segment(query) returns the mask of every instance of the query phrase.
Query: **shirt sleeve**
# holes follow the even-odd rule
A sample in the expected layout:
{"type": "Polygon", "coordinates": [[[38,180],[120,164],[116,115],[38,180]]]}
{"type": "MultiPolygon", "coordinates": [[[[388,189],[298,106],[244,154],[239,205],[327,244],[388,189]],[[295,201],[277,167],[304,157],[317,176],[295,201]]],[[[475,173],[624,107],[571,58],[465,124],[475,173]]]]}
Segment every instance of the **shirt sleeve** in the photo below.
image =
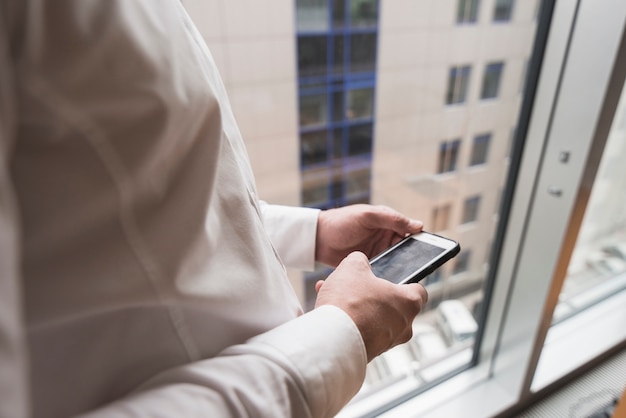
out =
{"type": "Polygon", "coordinates": [[[273,205],[262,202],[261,205],[264,224],[272,242],[283,262],[289,267],[310,271],[314,269],[315,257],[315,244],[317,228],[317,222],[320,210],[319,209],[273,205]]]}
{"type": "Polygon", "coordinates": [[[0,371],[0,417],[23,417],[28,415],[28,406],[27,371],[25,363],[25,346],[21,306],[19,260],[20,255],[19,226],[14,190],[10,174],[10,161],[15,134],[15,109],[12,76],[12,69],[8,41],[7,3],[0,3],[0,371]]]}
{"type": "Polygon", "coordinates": [[[83,416],[88,418],[155,417],[183,416],[188,417],[218,416],[223,417],[331,417],[337,414],[347,401],[358,392],[365,376],[366,352],[359,331],[346,313],[334,306],[323,306],[251,339],[244,344],[229,347],[216,357],[190,364],[164,372],[152,379],[131,395],[83,416]]]}

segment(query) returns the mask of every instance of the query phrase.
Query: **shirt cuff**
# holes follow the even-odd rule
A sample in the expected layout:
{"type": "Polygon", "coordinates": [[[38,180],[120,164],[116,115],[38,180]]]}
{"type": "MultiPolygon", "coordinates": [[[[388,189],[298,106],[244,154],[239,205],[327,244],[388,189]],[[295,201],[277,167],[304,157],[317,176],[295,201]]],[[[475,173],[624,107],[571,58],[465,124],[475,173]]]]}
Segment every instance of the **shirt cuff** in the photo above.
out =
{"type": "Polygon", "coordinates": [[[299,372],[312,410],[312,416],[333,416],[359,391],[365,378],[367,362],[367,353],[359,330],[349,315],[339,308],[331,305],[324,305],[309,312],[276,328],[251,339],[248,343],[269,346],[281,352],[299,372]]]}
{"type": "Polygon", "coordinates": [[[315,247],[318,217],[320,210],[312,208],[295,207],[276,205],[272,205],[262,202],[261,207],[265,228],[276,250],[284,264],[288,267],[311,271],[315,269],[315,247]]]}

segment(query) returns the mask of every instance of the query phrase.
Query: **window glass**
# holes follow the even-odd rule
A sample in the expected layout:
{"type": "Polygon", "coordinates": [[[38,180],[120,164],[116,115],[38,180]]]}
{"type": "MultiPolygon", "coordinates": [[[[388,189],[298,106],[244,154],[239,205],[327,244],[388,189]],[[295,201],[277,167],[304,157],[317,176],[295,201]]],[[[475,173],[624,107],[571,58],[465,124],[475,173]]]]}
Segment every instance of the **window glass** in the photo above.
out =
{"type": "Polygon", "coordinates": [[[324,163],[327,159],[327,130],[320,130],[322,131],[307,132],[302,134],[301,139],[301,164],[303,168],[315,164],[324,163]]]}
{"type": "Polygon", "coordinates": [[[371,153],[372,147],[372,134],[373,132],[371,123],[350,126],[348,132],[348,155],[352,156],[371,153]]]}
{"type": "MultiPolygon", "coordinates": [[[[521,18],[507,40],[507,49],[492,40],[502,36],[502,26],[493,24],[491,17],[496,3],[477,0],[455,0],[446,7],[432,7],[432,2],[411,2],[410,8],[402,3],[367,0],[327,0],[327,31],[297,35],[315,45],[298,51],[298,96],[323,96],[302,108],[307,114],[299,128],[302,165],[302,203],[323,209],[360,202],[387,205],[425,222],[426,230],[441,233],[460,242],[464,252],[422,281],[428,287],[429,301],[416,321],[417,337],[407,344],[380,357],[370,363],[362,393],[354,399],[363,399],[390,384],[399,382],[422,389],[455,368],[442,363],[458,353],[459,346],[450,343],[435,318],[439,303],[452,299],[460,300],[472,313],[482,298],[484,282],[489,272],[484,263],[488,256],[488,242],[493,242],[498,217],[478,217],[482,200],[491,210],[506,185],[507,155],[508,134],[516,125],[521,99],[515,94],[503,98],[500,90],[514,92],[519,90],[519,77],[502,77],[505,62],[514,66],[529,60],[536,23],[530,17],[532,10],[528,7],[528,19],[521,18]],[[379,55],[378,47],[398,48],[395,43],[378,41],[379,32],[387,31],[430,41],[413,45],[416,58],[393,61],[404,54],[395,50],[379,55]],[[452,53],[459,49],[457,31],[475,31],[481,35],[464,37],[462,52],[452,53]],[[468,28],[425,24],[450,20],[473,26],[468,28]],[[379,27],[378,18],[385,7],[397,8],[386,15],[385,27],[379,27]],[[500,98],[485,107],[478,99],[484,96],[500,98]],[[488,17],[480,22],[481,7],[488,7],[488,17]],[[465,170],[467,166],[483,164],[480,170],[465,170]],[[408,15],[419,17],[414,19],[397,19],[408,15]],[[378,84],[385,87],[385,91],[377,91],[378,84]]],[[[306,285],[305,306],[312,307],[315,299],[314,283],[331,271],[319,265],[315,272],[303,274],[306,285]]],[[[512,1],[500,4],[499,16],[512,16],[512,1]]],[[[464,340],[463,349],[472,350],[471,338],[464,340]]]]}
{"type": "Polygon", "coordinates": [[[359,72],[374,71],[376,59],[376,34],[365,33],[367,34],[355,34],[350,36],[350,72],[359,72]]]}
{"type": "Polygon", "coordinates": [[[373,102],[374,88],[363,88],[361,89],[356,89],[348,91],[348,101],[346,113],[346,119],[352,119],[371,118],[373,113],[373,102]]]}
{"type": "Polygon", "coordinates": [[[335,75],[340,75],[344,73],[345,69],[345,52],[344,47],[345,43],[343,34],[333,37],[333,54],[334,58],[333,63],[333,71],[335,75]]]}
{"type": "Polygon", "coordinates": [[[568,268],[566,277],[553,318],[554,324],[614,294],[619,290],[626,288],[626,171],[623,166],[626,159],[626,89],[623,89],[620,102],[616,111],[593,185],[589,199],[568,268]]]}
{"type": "Polygon", "coordinates": [[[300,36],[298,39],[298,68],[300,76],[322,76],[327,74],[327,36],[300,36]]]}
{"type": "Polygon", "coordinates": [[[342,121],[344,118],[344,91],[337,91],[332,93],[333,101],[333,108],[332,112],[333,116],[333,121],[342,121]]]}
{"type": "Polygon", "coordinates": [[[498,95],[500,81],[504,66],[504,63],[500,62],[488,64],[485,68],[481,94],[481,99],[487,99],[496,98],[498,95]]]}
{"type": "Polygon", "coordinates": [[[493,20],[495,21],[502,22],[511,20],[514,4],[514,0],[496,0],[494,11],[494,15],[493,20]]]}
{"type": "Polygon", "coordinates": [[[451,209],[451,204],[447,204],[442,206],[438,206],[433,209],[433,214],[432,229],[434,232],[438,232],[446,230],[448,228],[449,224],[451,209]]]}
{"type": "Polygon", "coordinates": [[[453,274],[457,274],[465,272],[469,269],[469,263],[470,259],[471,251],[466,249],[461,252],[456,258],[454,265],[453,274]]]}
{"type": "Polygon", "coordinates": [[[438,173],[443,173],[455,171],[456,169],[457,160],[460,146],[460,140],[450,141],[441,143],[439,152],[439,156],[438,173]]]}
{"type": "Polygon", "coordinates": [[[491,140],[491,135],[489,132],[488,134],[484,134],[474,137],[472,152],[470,160],[470,166],[472,166],[486,163],[490,144],[491,140]]]}
{"type": "Polygon", "coordinates": [[[346,26],[345,0],[331,0],[333,5],[333,11],[332,15],[333,23],[333,27],[338,28],[342,28],[346,26]]]}
{"type": "Polygon", "coordinates": [[[457,17],[457,23],[476,23],[477,19],[478,6],[479,0],[458,0],[457,17]]]}
{"type": "Polygon", "coordinates": [[[296,13],[297,29],[300,31],[324,31],[328,30],[328,4],[327,0],[296,0],[296,13]]]}
{"type": "Polygon", "coordinates": [[[329,174],[327,168],[324,167],[319,169],[303,171],[302,176],[302,201],[304,206],[315,207],[328,201],[329,199],[329,174]]]}
{"type": "Polygon", "coordinates": [[[371,27],[375,25],[377,21],[377,4],[376,0],[350,0],[351,24],[352,27],[371,27]]]}
{"type": "Polygon", "coordinates": [[[371,170],[367,167],[362,169],[351,171],[345,174],[346,190],[347,197],[352,198],[357,197],[363,195],[369,195],[370,185],[371,170]]]}
{"type": "Polygon", "coordinates": [[[473,196],[466,199],[464,205],[463,214],[461,223],[463,224],[471,222],[474,222],[478,220],[478,216],[479,208],[481,197],[479,196],[473,196]]]}
{"type": "Polygon", "coordinates": [[[327,96],[324,94],[311,95],[301,96],[299,105],[300,115],[300,126],[308,126],[324,124],[327,120],[327,96]]]}
{"type": "Polygon", "coordinates": [[[449,69],[448,86],[446,96],[446,104],[453,104],[464,103],[466,99],[469,79],[471,71],[471,67],[468,65],[464,66],[453,67],[449,69]]]}

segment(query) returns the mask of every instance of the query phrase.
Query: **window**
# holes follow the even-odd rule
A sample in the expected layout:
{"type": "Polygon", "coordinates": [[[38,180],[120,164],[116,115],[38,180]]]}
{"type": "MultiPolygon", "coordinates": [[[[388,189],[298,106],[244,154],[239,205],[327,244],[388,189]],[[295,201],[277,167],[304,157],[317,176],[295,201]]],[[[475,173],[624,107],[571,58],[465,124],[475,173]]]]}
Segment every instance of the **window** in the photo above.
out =
{"type": "Polygon", "coordinates": [[[512,13],[514,5],[514,0],[496,0],[494,11],[494,15],[493,20],[497,22],[503,22],[511,20],[512,13]]]}
{"type": "Polygon", "coordinates": [[[469,65],[450,68],[449,73],[448,85],[446,97],[446,104],[457,104],[466,102],[466,98],[471,68],[469,65]]]}
{"type": "Polygon", "coordinates": [[[376,60],[376,34],[355,34],[350,36],[350,43],[351,47],[350,56],[350,71],[353,73],[374,71],[376,60]]]}
{"type": "Polygon", "coordinates": [[[452,140],[454,141],[445,142],[441,143],[439,152],[438,169],[437,173],[443,173],[452,172],[456,170],[456,166],[461,140],[452,140]]]}
{"type": "Polygon", "coordinates": [[[371,27],[376,25],[378,13],[377,10],[377,0],[350,0],[351,16],[351,27],[371,27]]]}
{"type": "Polygon", "coordinates": [[[448,229],[449,225],[450,216],[451,210],[451,204],[446,204],[446,205],[434,207],[433,211],[432,230],[435,232],[439,232],[448,229]]]}
{"type": "Polygon", "coordinates": [[[489,99],[496,98],[498,94],[502,72],[504,67],[504,63],[500,62],[488,64],[485,68],[481,93],[481,99],[489,99]]]}
{"type": "Polygon", "coordinates": [[[478,220],[479,208],[481,197],[479,196],[473,196],[466,199],[464,203],[462,219],[461,223],[463,224],[471,222],[474,222],[478,220]]]}
{"type": "Polygon", "coordinates": [[[367,124],[353,125],[348,128],[348,156],[354,156],[371,153],[372,147],[372,123],[365,123],[367,124]]]}
{"type": "Polygon", "coordinates": [[[327,121],[327,113],[328,109],[327,104],[327,98],[325,94],[316,94],[312,95],[300,96],[300,126],[308,126],[325,124],[327,121]]]}
{"type": "MultiPolygon", "coordinates": [[[[436,208],[453,203],[446,235],[456,239],[471,255],[462,254],[424,281],[431,297],[415,324],[415,329],[428,328],[433,341],[442,333],[431,319],[441,300],[460,299],[476,314],[480,338],[462,348],[437,345],[438,358],[429,357],[409,343],[376,359],[376,373],[368,374],[362,391],[340,416],[457,416],[461,410],[470,418],[510,415],[510,408],[526,405],[543,385],[565,380],[566,372],[549,381],[542,369],[564,364],[572,357],[587,365],[593,358],[578,357],[587,346],[603,340],[596,330],[612,323],[609,337],[624,345],[626,300],[620,299],[619,273],[612,277],[601,271],[620,262],[593,259],[595,267],[584,273],[600,287],[577,293],[567,276],[583,273],[579,266],[586,264],[573,244],[589,240],[587,220],[581,220],[580,236],[562,234],[571,214],[580,213],[575,203],[582,166],[591,156],[583,147],[613,118],[592,102],[608,103],[623,87],[609,80],[623,81],[624,44],[622,39],[626,13],[626,2],[570,2],[542,1],[537,20],[532,19],[534,0],[529,3],[508,1],[476,2],[476,19],[473,23],[473,2],[448,1],[450,7],[432,7],[433,2],[401,2],[376,2],[385,16],[384,29],[410,37],[428,36],[427,48],[436,54],[421,54],[418,59],[393,62],[398,44],[382,42],[371,70],[350,66],[355,55],[364,56],[367,50],[354,54],[352,36],[378,34],[376,24],[354,23],[352,0],[308,2],[308,26],[298,23],[297,46],[305,52],[298,59],[298,96],[323,94],[325,110],[325,122],[299,125],[293,111],[283,112],[284,90],[274,94],[271,89],[292,83],[293,62],[273,61],[278,70],[266,82],[248,86],[229,79],[235,97],[232,102],[251,155],[261,193],[271,201],[297,202],[302,189],[304,203],[326,208],[368,197],[366,168],[351,166],[369,160],[371,203],[393,206],[412,216],[434,222],[436,208]],[[351,89],[373,88],[371,117],[349,119],[351,89]],[[623,301],[607,311],[622,314],[622,322],[609,322],[604,318],[576,323],[577,317],[617,299],[623,301]],[[350,129],[371,122],[373,150],[349,146],[350,129]],[[479,161],[483,152],[474,151],[475,135],[492,133],[481,170],[463,170],[463,165],[479,161]],[[482,196],[474,223],[462,225],[465,197],[482,196]],[[485,67],[493,61],[506,64],[500,71],[499,80],[483,88],[485,67]],[[556,339],[559,329],[572,335],[584,330],[585,344],[567,344],[556,339]],[[261,111],[251,115],[250,108],[261,108],[258,101],[242,100],[257,95],[261,87],[268,92],[261,111]],[[588,295],[593,304],[575,314],[570,308],[588,295]],[[564,145],[574,148],[567,164],[558,159],[564,145]],[[460,137],[470,146],[457,148],[440,144],[460,137]],[[453,63],[444,61],[457,48],[460,35],[467,35],[453,63]],[[551,347],[568,347],[567,356],[547,355],[551,347]],[[289,172],[297,155],[310,165],[289,172]],[[572,243],[572,256],[563,258],[562,242],[572,243]],[[518,131],[513,148],[506,145],[514,126],[518,131]],[[520,76],[525,72],[526,93],[520,98],[520,76]],[[294,126],[302,143],[293,144],[295,136],[284,127],[294,126]],[[547,185],[563,190],[560,197],[549,194],[547,185]],[[498,99],[481,104],[482,91],[498,99]],[[613,296],[595,298],[613,285],[613,296]],[[371,77],[372,85],[359,85],[360,77],[371,77]],[[341,176],[334,171],[334,160],[340,160],[341,176]],[[284,149],[278,145],[280,137],[290,141],[284,149]],[[548,303],[528,303],[528,295],[548,303]],[[501,205],[495,205],[500,189],[504,191],[501,205]],[[478,400],[476,392],[496,395],[478,400]],[[325,163],[323,131],[328,139],[325,163]],[[456,19],[472,27],[458,28],[456,19]],[[553,279],[562,273],[563,286],[553,279]],[[489,217],[497,206],[503,212],[489,217]],[[430,22],[452,22],[434,27],[430,22]],[[436,175],[452,169],[454,175],[436,175]],[[386,87],[376,91],[376,82],[386,87]],[[514,25],[492,23],[514,21],[514,25]]],[[[602,182],[593,183],[594,194],[604,191],[617,198],[623,188],[619,174],[612,177],[615,185],[602,182]]],[[[593,207],[607,203],[606,221],[614,217],[605,198],[589,198],[589,226],[599,214],[593,207]]],[[[272,32],[272,38],[290,32],[291,24],[272,32]]],[[[267,33],[267,21],[258,18],[259,34],[267,33]]],[[[622,155],[608,145],[604,155],[622,155]]],[[[274,24],[291,13],[275,13],[274,24]]],[[[242,71],[231,59],[232,75],[242,71]]],[[[618,222],[610,232],[622,233],[618,222]]],[[[306,293],[314,301],[312,285],[306,293]]],[[[307,21],[300,13],[291,18],[307,21]]]]}
{"type": "Polygon", "coordinates": [[[470,260],[471,252],[470,250],[462,250],[458,255],[455,260],[453,274],[457,274],[465,272],[469,269],[469,264],[470,260]]]}
{"type": "Polygon", "coordinates": [[[472,166],[478,165],[486,163],[491,139],[491,134],[487,133],[474,137],[472,151],[469,165],[472,166]]]}
{"type": "Polygon", "coordinates": [[[479,0],[458,0],[457,19],[457,23],[476,23],[477,19],[477,16],[479,0]]]}
{"type": "Polygon", "coordinates": [[[297,26],[299,31],[324,31],[328,29],[328,21],[327,17],[328,11],[328,4],[327,0],[296,0],[297,22],[297,26]]]}
{"type": "Polygon", "coordinates": [[[314,164],[325,163],[327,159],[328,148],[327,143],[327,133],[326,129],[321,131],[318,131],[303,133],[301,139],[301,166],[304,168],[314,164]]]}
{"type": "Polygon", "coordinates": [[[327,72],[327,40],[326,36],[301,36],[298,40],[298,69],[301,76],[324,76],[327,72]]]}
{"type": "Polygon", "coordinates": [[[348,90],[348,100],[345,118],[348,119],[354,119],[371,118],[373,115],[374,88],[361,88],[361,89],[348,90]]]}

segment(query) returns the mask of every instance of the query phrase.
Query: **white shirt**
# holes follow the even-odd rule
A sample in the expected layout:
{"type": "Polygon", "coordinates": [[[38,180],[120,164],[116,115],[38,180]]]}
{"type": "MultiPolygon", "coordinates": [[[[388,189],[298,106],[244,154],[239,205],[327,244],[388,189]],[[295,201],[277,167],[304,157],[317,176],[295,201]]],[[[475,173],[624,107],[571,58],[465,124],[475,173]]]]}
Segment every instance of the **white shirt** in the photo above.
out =
{"type": "Polygon", "coordinates": [[[0,417],[61,417],[79,414],[106,416],[220,417],[225,416],[333,416],[358,390],[365,375],[366,355],[360,333],[350,318],[338,308],[326,306],[303,315],[280,260],[299,267],[312,266],[317,211],[259,204],[245,149],[212,57],[178,0],[131,0],[84,1],[6,0],[0,4],[0,370],[0,417]]]}

